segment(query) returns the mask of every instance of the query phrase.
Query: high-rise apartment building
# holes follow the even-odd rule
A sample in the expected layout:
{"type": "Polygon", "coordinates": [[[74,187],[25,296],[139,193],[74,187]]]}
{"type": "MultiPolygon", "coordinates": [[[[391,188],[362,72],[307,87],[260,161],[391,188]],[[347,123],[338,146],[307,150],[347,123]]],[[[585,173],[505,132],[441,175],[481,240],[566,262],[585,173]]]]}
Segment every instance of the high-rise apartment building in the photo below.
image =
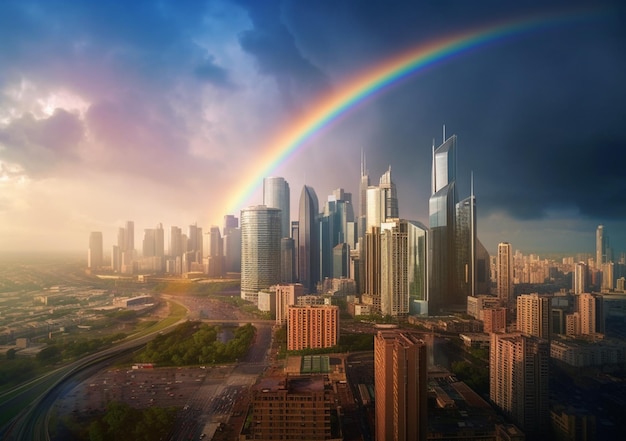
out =
{"type": "Polygon", "coordinates": [[[304,289],[301,284],[293,283],[285,284],[281,283],[270,288],[275,291],[275,302],[276,300],[275,310],[276,324],[283,325],[287,323],[288,317],[288,307],[293,306],[297,304],[297,299],[303,295],[304,295],[304,289]]]}
{"type": "Polygon", "coordinates": [[[541,434],[549,429],[549,389],[548,391],[550,346],[547,340],[520,333],[508,334],[492,333],[490,349],[490,399],[495,404],[526,432],[527,439],[542,439],[541,434]]]}
{"type": "Polygon", "coordinates": [[[89,243],[87,263],[87,267],[91,269],[96,269],[102,267],[104,258],[103,255],[103,237],[102,232],[91,232],[89,238],[89,243]]]}
{"type": "Polygon", "coordinates": [[[241,260],[241,297],[256,304],[258,299],[258,292],[280,282],[280,253],[281,225],[280,210],[261,205],[247,208],[241,211],[241,239],[242,243],[241,260]]]}
{"type": "Polygon", "coordinates": [[[503,242],[498,244],[497,267],[496,271],[497,289],[497,296],[504,304],[508,305],[514,299],[513,288],[513,256],[511,243],[503,242]]]}
{"type": "Polygon", "coordinates": [[[318,223],[319,211],[318,199],[314,189],[305,185],[302,190],[299,203],[298,240],[298,249],[297,254],[299,282],[304,286],[307,292],[315,293],[317,284],[320,280],[320,260],[319,237],[319,227],[318,223]]]}
{"type": "Polygon", "coordinates": [[[281,238],[290,237],[290,190],[289,185],[285,179],[281,177],[265,177],[263,181],[263,205],[272,208],[277,208],[281,210],[281,238]]]}
{"type": "Polygon", "coordinates": [[[287,323],[287,350],[295,350],[325,348],[336,346],[338,342],[339,330],[339,311],[337,306],[288,306],[287,309],[288,318],[287,323]]]}
{"type": "Polygon", "coordinates": [[[379,331],[374,340],[375,402],[376,440],[418,441],[427,440],[427,347],[425,343],[414,335],[409,333],[393,331],[379,331]]]}
{"type": "Polygon", "coordinates": [[[517,330],[523,333],[548,340],[550,339],[551,302],[549,297],[540,295],[536,294],[528,294],[517,296],[517,330]]]}
{"type": "Polygon", "coordinates": [[[507,308],[501,307],[495,308],[488,308],[483,311],[483,323],[484,325],[483,330],[485,333],[502,332],[506,332],[507,308]]]}

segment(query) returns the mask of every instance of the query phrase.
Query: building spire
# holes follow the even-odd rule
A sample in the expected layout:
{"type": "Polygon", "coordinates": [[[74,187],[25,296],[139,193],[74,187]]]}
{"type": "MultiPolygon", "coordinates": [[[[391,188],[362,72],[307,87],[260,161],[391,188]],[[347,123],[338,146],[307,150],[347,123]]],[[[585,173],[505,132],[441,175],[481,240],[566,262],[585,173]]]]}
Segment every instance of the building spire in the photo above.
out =
{"type": "Polygon", "coordinates": [[[445,143],[446,139],[446,128],[444,123],[443,128],[443,139],[442,143],[445,143]]]}

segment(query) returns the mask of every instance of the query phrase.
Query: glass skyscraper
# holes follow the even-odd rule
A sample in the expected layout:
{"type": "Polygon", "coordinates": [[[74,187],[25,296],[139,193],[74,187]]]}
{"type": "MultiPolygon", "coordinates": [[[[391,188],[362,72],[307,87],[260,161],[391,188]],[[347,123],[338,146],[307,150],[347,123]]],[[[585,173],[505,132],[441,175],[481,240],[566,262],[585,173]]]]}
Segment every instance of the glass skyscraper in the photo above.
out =
{"type": "Polygon", "coordinates": [[[256,304],[258,300],[258,292],[280,282],[281,278],[280,266],[281,238],[281,224],[280,209],[261,206],[250,207],[241,211],[241,236],[242,248],[241,271],[241,297],[256,304]]]}
{"type": "Polygon", "coordinates": [[[281,210],[281,237],[290,237],[290,191],[289,184],[281,177],[265,177],[263,183],[263,205],[272,208],[277,208],[281,210]]]}
{"type": "Polygon", "coordinates": [[[319,214],[319,205],[317,196],[313,188],[305,185],[302,190],[299,203],[298,240],[298,250],[297,255],[299,281],[304,287],[307,292],[312,293],[316,292],[316,286],[320,279],[320,263],[319,230],[318,220],[319,214]]]}

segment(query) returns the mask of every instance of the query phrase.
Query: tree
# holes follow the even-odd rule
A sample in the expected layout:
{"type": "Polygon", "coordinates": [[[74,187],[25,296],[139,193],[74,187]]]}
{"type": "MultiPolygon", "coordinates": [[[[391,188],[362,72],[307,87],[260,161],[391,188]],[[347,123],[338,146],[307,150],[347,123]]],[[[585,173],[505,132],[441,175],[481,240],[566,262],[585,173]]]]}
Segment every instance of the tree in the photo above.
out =
{"type": "Polygon", "coordinates": [[[7,349],[6,356],[7,360],[14,360],[16,357],[16,349],[12,348],[8,350],[7,349]]]}

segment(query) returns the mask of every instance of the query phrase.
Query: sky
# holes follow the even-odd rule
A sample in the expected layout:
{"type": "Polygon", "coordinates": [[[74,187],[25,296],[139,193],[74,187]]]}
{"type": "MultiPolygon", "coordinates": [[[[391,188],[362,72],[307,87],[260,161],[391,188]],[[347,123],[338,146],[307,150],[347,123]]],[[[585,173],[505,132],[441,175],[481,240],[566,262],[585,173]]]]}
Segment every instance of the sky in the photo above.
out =
{"type": "Polygon", "coordinates": [[[290,184],[293,220],[303,184],[313,186],[322,205],[336,187],[352,193],[356,207],[362,151],[373,185],[390,166],[398,191],[400,217],[428,223],[432,145],[442,143],[443,130],[458,137],[457,182],[461,199],[469,195],[472,172],[477,203],[478,237],[491,253],[504,240],[525,253],[561,253],[594,252],[596,225],[603,224],[615,252],[626,251],[626,24],[626,9],[617,1],[543,1],[509,2],[479,0],[413,1],[321,0],[310,2],[284,0],[106,1],[6,0],[0,6],[0,251],[86,251],[90,231],[103,231],[105,251],[116,241],[117,230],[128,220],[135,221],[135,247],[140,250],[143,228],[198,225],[206,230],[247,206],[262,204],[259,165],[272,159],[274,141],[324,97],[348,88],[352,79],[401,53],[453,35],[527,17],[555,17],[545,24],[463,51],[417,71],[353,107],[267,171],[269,176],[283,176],[290,184]],[[254,190],[245,196],[239,189],[249,186],[254,190]]]}

